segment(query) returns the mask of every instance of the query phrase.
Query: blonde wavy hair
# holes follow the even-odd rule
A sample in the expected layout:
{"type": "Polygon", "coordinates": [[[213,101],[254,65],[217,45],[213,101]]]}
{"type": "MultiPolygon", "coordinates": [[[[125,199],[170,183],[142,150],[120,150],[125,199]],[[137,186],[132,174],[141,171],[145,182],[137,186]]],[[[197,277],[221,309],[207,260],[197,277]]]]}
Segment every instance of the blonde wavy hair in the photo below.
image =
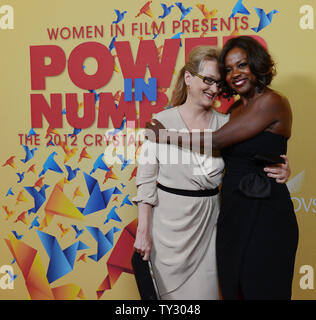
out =
{"type": "Polygon", "coordinates": [[[177,78],[175,86],[172,93],[171,101],[171,105],[174,106],[182,105],[186,101],[187,97],[187,87],[185,82],[184,77],[186,71],[195,73],[199,73],[202,69],[205,61],[219,61],[220,52],[217,48],[210,46],[202,45],[204,46],[199,46],[195,47],[190,51],[187,62],[181,69],[177,78]]]}

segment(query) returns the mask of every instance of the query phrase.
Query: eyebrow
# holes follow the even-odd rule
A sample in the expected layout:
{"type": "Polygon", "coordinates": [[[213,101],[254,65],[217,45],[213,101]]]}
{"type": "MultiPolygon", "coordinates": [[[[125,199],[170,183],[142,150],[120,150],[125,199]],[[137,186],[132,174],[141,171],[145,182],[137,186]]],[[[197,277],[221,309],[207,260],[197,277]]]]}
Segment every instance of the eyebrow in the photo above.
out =
{"type": "MultiPolygon", "coordinates": [[[[246,60],[248,63],[248,59],[246,57],[244,58],[243,58],[239,60],[235,63],[233,64],[237,64],[243,61],[244,60],[246,60]]],[[[225,67],[229,66],[229,64],[225,64],[225,67]]]]}
{"type": "Polygon", "coordinates": [[[207,75],[201,74],[201,76],[214,79],[214,80],[220,80],[221,79],[219,76],[219,79],[214,75],[207,75]]]}

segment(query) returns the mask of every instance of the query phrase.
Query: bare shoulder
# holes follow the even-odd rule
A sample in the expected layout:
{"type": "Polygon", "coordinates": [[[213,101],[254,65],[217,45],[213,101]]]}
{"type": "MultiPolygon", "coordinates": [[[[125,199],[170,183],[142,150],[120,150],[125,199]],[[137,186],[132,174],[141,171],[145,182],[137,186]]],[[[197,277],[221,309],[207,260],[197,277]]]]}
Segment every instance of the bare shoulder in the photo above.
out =
{"type": "Polygon", "coordinates": [[[255,102],[256,107],[262,110],[263,111],[267,111],[280,112],[284,114],[285,113],[291,113],[291,109],[290,104],[288,100],[285,96],[278,92],[274,90],[267,88],[266,88],[265,92],[257,98],[256,103],[255,102]]]}
{"type": "Polygon", "coordinates": [[[255,105],[253,109],[262,119],[266,119],[269,124],[266,130],[288,137],[291,137],[292,114],[289,102],[287,98],[278,92],[270,89],[266,89],[256,100],[255,105]]]}

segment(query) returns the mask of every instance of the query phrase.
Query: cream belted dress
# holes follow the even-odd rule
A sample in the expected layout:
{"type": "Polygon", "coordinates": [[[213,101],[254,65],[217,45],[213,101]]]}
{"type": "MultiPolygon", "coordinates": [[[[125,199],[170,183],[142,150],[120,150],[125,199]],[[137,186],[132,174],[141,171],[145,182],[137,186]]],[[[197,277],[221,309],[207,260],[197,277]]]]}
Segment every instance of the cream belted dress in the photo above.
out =
{"type": "MultiPolygon", "coordinates": [[[[192,197],[173,194],[157,188],[157,182],[167,187],[188,190],[197,190],[214,189],[221,184],[224,165],[223,159],[219,156],[207,156],[179,148],[174,145],[158,144],[145,140],[142,147],[136,180],[137,188],[137,194],[133,199],[134,203],[143,202],[153,205],[151,231],[153,245],[150,258],[161,298],[166,299],[218,299],[218,285],[215,249],[216,223],[219,212],[219,195],[204,197],[192,197]]],[[[177,106],[158,113],[155,117],[168,129],[187,130],[177,106]]],[[[225,124],[229,117],[212,110],[213,114],[210,121],[209,130],[215,131],[225,124]]]]}

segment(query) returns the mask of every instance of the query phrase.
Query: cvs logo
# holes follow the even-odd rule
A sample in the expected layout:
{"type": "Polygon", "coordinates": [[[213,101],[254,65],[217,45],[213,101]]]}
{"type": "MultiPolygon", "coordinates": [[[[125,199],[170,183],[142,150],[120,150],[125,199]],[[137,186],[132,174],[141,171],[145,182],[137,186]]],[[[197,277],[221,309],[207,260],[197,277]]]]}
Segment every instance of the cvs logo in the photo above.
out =
{"type": "Polygon", "coordinates": [[[299,197],[294,197],[290,198],[292,199],[294,207],[295,212],[299,212],[301,210],[305,211],[307,214],[310,210],[314,213],[316,213],[316,199],[312,198],[311,198],[308,200],[302,197],[298,198],[299,197]]]}

